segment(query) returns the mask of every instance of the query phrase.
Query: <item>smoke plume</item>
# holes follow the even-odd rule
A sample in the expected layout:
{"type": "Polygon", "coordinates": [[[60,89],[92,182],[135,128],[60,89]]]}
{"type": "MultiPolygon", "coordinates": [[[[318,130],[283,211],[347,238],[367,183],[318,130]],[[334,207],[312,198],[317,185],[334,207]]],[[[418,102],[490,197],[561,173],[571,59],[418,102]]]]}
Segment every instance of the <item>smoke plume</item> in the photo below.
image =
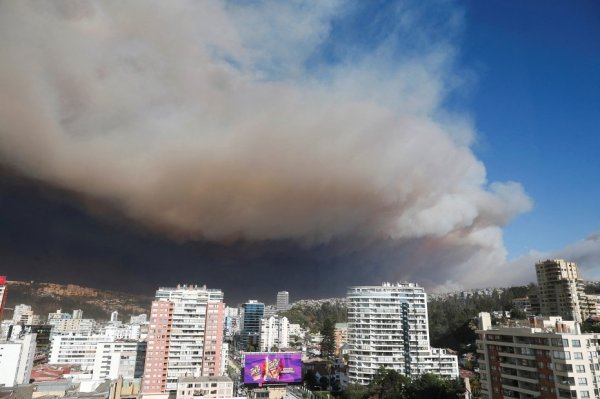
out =
{"type": "Polygon", "coordinates": [[[461,81],[453,71],[454,42],[461,23],[461,14],[448,9],[441,25],[420,24],[424,15],[417,5],[393,7],[395,25],[375,41],[335,47],[336,40],[345,41],[338,28],[353,11],[351,6],[336,2],[233,4],[218,1],[2,2],[0,13],[0,160],[21,173],[82,196],[101,201],[134,222],[178,239],[221,242],[234,239],[251,241],[290,240],[310,246],[348,241],[382,255],[372,263],[384,265],[381,277],[414,278],[448,286],[481,284],[491,277],[477,272],[500,270],[506,259],[501,227],[532,205],[518,182],[487,182],[485,168],[470,149],[476,134],[468,117],[444,110],[443,102],[449,91],[460,89],[461,81]]]}

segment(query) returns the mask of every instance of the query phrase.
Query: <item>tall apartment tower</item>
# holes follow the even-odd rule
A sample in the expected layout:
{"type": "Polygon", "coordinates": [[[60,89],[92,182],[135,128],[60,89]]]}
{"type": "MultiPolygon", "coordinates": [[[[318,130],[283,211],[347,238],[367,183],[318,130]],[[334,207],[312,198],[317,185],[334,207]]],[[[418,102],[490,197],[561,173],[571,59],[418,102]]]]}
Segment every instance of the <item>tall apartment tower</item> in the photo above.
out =
{"type": "Polygon", "coordinates": [[[178,379],[182,377],[214,376],[220,374],[221,366],[221,354],[223,343],[223,326],[224,314],[223,291],[188,285],[180,285],[174,288],[159,288],[156,294],[156,300],[152,303],[147,342],[148,342],[142,388],[143,396],[158,395],[176,391],[178,379]]]}
{"type": "Polygon", "coordinates": [[[242,305],[243,311],[242,343],[245,350],[257,350],[260,344],[261,320],[264,315],[264,304],[254,300],[249,300],[248,302],[242,305]]]}
{"type": "Polygon", "coordinates": [[[412,283],[385,283],[380,286],[362,286],[350,287],[348,291],[348,329],[349,363],[349,382],[364,385],[369,383],[380,367],[394,370],[409,377],[415,377],[424,373],[433,373],[444,377],[457,378],[458,374],[457,356],[448,354],[444,349],[430,348],[428,331],[427,298],[424,288],[412,283]]]}
{"type": "Polygon", "coordinates": [[[592,312],[588,304],[588,299],[584,292],[582,280],[578,272],[577,266],[574,262],[570,262],[560,259],[540,261],[535,265],[538,284],[538,298],[542,315],[547,316],[559,316],[566,320],[581,322],[587,318],[592,312]]]}
{"type": "Polygon", "coordinates": [[[518,325],[514,323],[510,326],[492,326],[489,313],[480,313],[480,320],[476,343],[477,347],[482,399],[525,398],[553,399],[560,398],[600,398],[600,362],[599,358],[600,342],[598,334],[580,332],[578,323],[571,321],[564,321],[559,317],[537,317],[518,325]]]}
{"type": "Polygon", "coordinates": [[[2,315],[3,311],[6,301],[7,292],[6,283],[6,276],[0,276],[0,320],[2,320],[2,315]]]}
{"type": "Polygon", "coordinates": [[[276,305],[277,311],[284,311],[289,309],[289,292],[285,291],[278,291],[277,296],[276,305]]]}
{"type": "Polygon", "coordinates": [[[274,347],[279,348],[277,349],[287,348],[289,344],[289,322],[286,317],[272,316],[268,318],[264,317],[261,321],[260,342],[260,350],[268,352],[274,347]]]}

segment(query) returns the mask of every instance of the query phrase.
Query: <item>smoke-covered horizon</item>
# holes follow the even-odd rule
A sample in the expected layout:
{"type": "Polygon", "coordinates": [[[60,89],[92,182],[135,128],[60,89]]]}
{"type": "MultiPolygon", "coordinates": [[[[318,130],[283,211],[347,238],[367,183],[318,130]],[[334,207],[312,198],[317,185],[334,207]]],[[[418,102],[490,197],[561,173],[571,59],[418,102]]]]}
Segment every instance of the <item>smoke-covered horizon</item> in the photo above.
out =
{"type": "Polygon", "coordinates": [[[0,53],[6,55],[0,65],[0,161],[24,175],[78,196],[79,204],[98,217],[103,217],[94,204],[122,216],[132,223],[180,243],[191,242],[225,243],[242,241],[264,246],[271,242],[289,242],[308,251],[326,247],[331,259],[357,253],[369,275],[389,279],[415,279],[430,286],[457,287],[482,285],[499,277],[507,262],[501,229],[514,218],[532,208],[532,201],[518,182],[488,182],[484,166],[471,149],[478,136],[469,116],[445,108],[447,95],[468,86],[468,71],[457,71],[453,63],[459,44],[463,12],[453,4],[441,7],[441,15],[431,17],[416,2],[388,8],[394,26],[382,25],[377,39],[366,42],[343,36],[345,20],[361,10],[342,2],[237,4],[224,2],[23,2],[0,3],[0,53]]]}
{"type": "MultiPolygon", "coordinates": [[[[433,250],[431,240],[355,242],[355,247],[349,241],[307,246],[287,240],[249,242],[240,240],[223,243],[200,241],[179,243],[140,229],[115,215],[85,211],[81,207],[81,199],[63,190],[57,190],[40,182],[27,179],[0,168],[0,219],[3,227],[0,231],[0,256],[3,261],[2,273],[15,280],[33,280],[42,282],[73,283],[91,287],[150,294],[159,286],[174,285],[179,283],[198,284],[223,289],[228,304],[240,303],[251,298],[272,301],[279,289],[289,290],[293,299],[344,296],[348,285],[378,285],[385,281],[417,281],[430,293],[465,288],[462,284],[440,284],[439,280],[462,282],[454,273],[470,274],[472,270],[461,270],[453,267],[441,268],[436,262],[452,263],[450,256],[460,256],[456,251],[446,254],[441,250],[433,250]]],[[[501,266],[503,274],[488,275],[467,288],[483,288],[522,285],[535,281],[534,263],[542,259],[561,258],[576,262],[584,279],[592,280],[600,277],[594,273],[599,263],[600,233],[596,233],[563,248],[547,252],[535,251],[510,261],[501,266]]]]}

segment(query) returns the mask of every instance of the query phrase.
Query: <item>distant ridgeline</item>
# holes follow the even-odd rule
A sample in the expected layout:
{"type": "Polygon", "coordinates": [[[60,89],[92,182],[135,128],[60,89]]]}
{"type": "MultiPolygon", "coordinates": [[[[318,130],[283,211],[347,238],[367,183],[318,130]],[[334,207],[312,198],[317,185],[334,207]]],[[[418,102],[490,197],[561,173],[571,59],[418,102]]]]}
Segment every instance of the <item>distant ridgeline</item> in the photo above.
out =
{"type": "MultiPolygon", "coordinates": [[[[60,309],[70,314],[74,309],[82,309],[84,317],[99,320],[108,320],[112,311],[118,311],[121,320],[128,320],[129,316],[149,312],[150,306],[154,297],[143,295],[95,289],[72,284],[64,285],[59,284],[17,281],[8,281],[7,298],[6,308],[13,308],[17,305],[22,304],[30,305],[34,313],[46,318],[48,314],[60,309]]],[[[3,319],[12,318],[12,310],[6,310],[3,315],[3,319]]]]}

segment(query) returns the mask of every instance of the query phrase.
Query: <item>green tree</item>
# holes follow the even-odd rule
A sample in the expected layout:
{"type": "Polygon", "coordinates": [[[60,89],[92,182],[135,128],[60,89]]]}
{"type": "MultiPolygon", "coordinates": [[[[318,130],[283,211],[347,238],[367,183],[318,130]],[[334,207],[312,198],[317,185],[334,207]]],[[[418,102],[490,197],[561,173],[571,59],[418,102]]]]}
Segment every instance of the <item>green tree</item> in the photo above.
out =
{"type": "Polygon", "coordinates": [[[596,322],[596,323],[589,321],[584,321],[581,326],[582,332],[587,333],[600,333],[600,323],[596,322]]]}
{"type": "Polygon", "coordinates": [[[447,380],[433,374],[425,374],[412,381],[412,383],[406,388],[406,395],[402,398],[411,399],[420,399],[424,398],[433,399],[454,399],[465,390],[457,380],[447,380]]]}
{"type": "Polygon", "coordinates": [[[290,310],[279,312],[279,315],[287,317],[290,323],[294,323],[298,324],[312,332],[318,332],[326,319],[330,319],[334,322],[347,322],[347,309],[346,305],[338,303],[327,303],[327,302],[318,306],[300,305],[294,305],[290,310]]]}
{"type": "Polygon", "coordinates": [[[522,320],[527,319],[527,316],[525,312],[520,309],[514,308],[510,310],[510,315],[512,320],[522,320]]]}
{"type": "Polygon", "coordinates": [[[321,356],[330,359],[334,357],[335,351],[335,327],[334,322],[330,319],[325,319],[322,327],[320,332],[322,337],[322,340],[320,346],[321,356]]]}
{"type": "Polygon", "coordinates": [[[474,374],[473,376],[469,378],[470,385],[471,387],[471,391],[474,397],[479,397],[481,390],[481,383],[477,374],[474,374]]]}
{"type": "Polygon", "coordinates": [[[373,378],[368,387],[369,396],[373,396],[379,399],[401,399],[405,398],[406,389],[410,384],[410,379],[394,370],[389,370],[381,367],[373,378]]]}
{"type": "Polygon", "coordinates": [[[345,391],[343,391],[339,394],[340,399],[367,399],[369,396],[368,388],[362,385],[350,384],[345,391]]]}

